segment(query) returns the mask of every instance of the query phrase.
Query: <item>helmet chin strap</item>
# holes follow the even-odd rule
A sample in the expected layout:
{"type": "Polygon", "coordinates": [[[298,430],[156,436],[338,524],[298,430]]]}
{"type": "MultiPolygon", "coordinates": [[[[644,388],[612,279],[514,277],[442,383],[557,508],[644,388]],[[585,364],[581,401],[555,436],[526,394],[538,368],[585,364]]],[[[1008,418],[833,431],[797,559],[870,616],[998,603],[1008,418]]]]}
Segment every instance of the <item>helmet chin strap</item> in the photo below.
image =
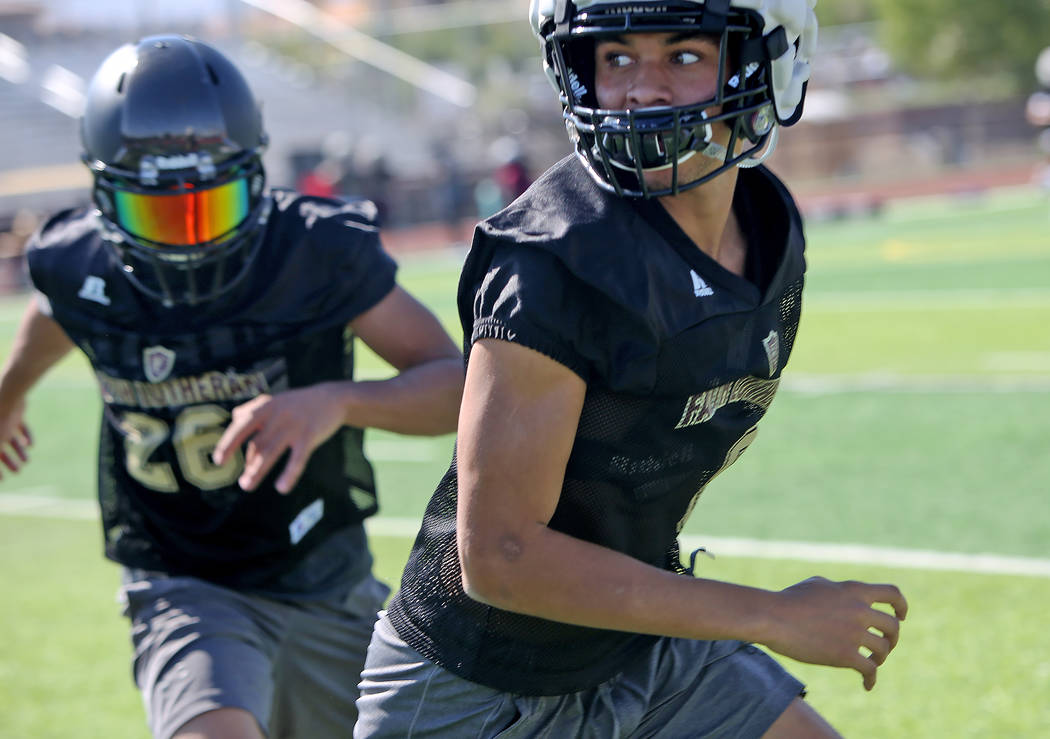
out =
{"type": "MultiPolygon", "coordinates": [[[[775,150],[779,134],[779,126],[774,126],[768,135],[765,147],[758,155],[746,157],[735,163],[738,168],[752,168],[758,166],[767,160],[775,150]]],[[[702,149],[689,151],[679,156],[678,161],[679,166],[698,153],[720,163],[725,163],[728,152],[724,145],[710,140],[702,149]]],[[[670,169],[675,165],[670,163],[656,167],[644,168],[644,172],[658,172],[670,169]]],[[[614,160],[611,163],[618,168],[633,172],[633,168],[614,160]]]]}
{"type": "MultiPolygon", "coordinates": [[[[666,164],[654,167],[643,167],[642,171],[648,173],[665,171],[670,169],[675,165],[672,163],[666,164]]],[[[619,169],[630,172],[636,171],[633,166],[620,162],[614,159],[610,159],[610,164],[619,169]]],[[[691,159],[698,151],[688,151],[678,157],[678,165],[691,159]]]]}
{"type": "MultiPolygon", "coordinates": [[[[753,168],[765,162],[775,150],[779,134],[779,126],[773,126],[768,135],[765,147],[759,154],[747,157],[735,163],[737,167],[744,168],[753,168]]],[[[725,146],[710,140],[703,149],[699,150],[700,154],[721,163],[726,161],[728,152],[725,146]]],[[[680,158],[679,163],[686,159],[680,158]]]]}
{"type": "Polygon", "coordinates": [[[765,149],[757,156],[748,157],[737,162],[737,166],[741,168],[752,168],[764,163],[775,150],[779,135],[779,126],[774,125],[768,135],[765,149]]]}

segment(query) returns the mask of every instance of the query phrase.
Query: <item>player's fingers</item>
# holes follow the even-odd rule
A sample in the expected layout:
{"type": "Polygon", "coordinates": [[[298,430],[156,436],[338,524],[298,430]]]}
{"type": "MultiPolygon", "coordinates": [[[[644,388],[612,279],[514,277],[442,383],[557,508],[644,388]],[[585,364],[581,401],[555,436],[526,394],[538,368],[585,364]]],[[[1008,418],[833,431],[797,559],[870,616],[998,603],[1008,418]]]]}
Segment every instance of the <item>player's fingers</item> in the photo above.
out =
{"type": "Polygon", "coordinates": [[[13,472],[17,472],[19,469],[19,465],[10,457],[6,451],[0,453],[0,462],[9,469],[13,472]]]}
{"type": "Polygon", "coordinates": [[[19,431],[21,434],[23,443],[27,448],[33,446],[33,438],[31,433],[28,427],[25,423],[19,424],[19,431]]]}
{"type": "Polygon", "coordinates": [[[870,651],[868,658],[878,666],[881,666],[887,659],[892,647],[888,639],[872,632],[867,632],[861,641],[861,646],[870,651]]]}
{"type": "Polygon", "coordinates": [[[264,424],[258,427],[251,436],[249,443],[255,449],[256,453],[266,458],[279,455],[288,449],[294,442],[294,435],[283,427],[268,426],[264,424]]]}
{"type": "Polygon", "coordinates": [[[267,466],[265,457],[256,444],[254,439],[250,439],[245,445],[244,449],[245,463],[238,481],[239,486],[246,491],[251,491],[256,488],[264,475],[264,471],[267,466]]]}
{"type": "Polygon", "coordinates": [[[908,610],[908,604],[906,599],[898,587],[891,584],[872,584],[867,586],[868,590],[868,598],[871,603],[884,603],[890,605],[893,609],[897,618],[904,621],[908,610]]]}
{"type": "Polygon", "coordinates": [[[899,639],[900,621],[892,615],[876,609],[872,609],[871,614],[871,622],[870,626],[874,628],[878,631],[889,641],[891,648],[895,647],[899,639]]]}
{"type": "Polygon", "coordinates": [[[25,443],[23,439],[17,438],[13,438],[11,441],[11,447],[19,458],[22,463],[28,462],[28,456],[25,447],[25,443]]]}
{"type": "Polygon", "coordinates": [[[218,464],[224,464],[231,450],[244,445],[247,440],[261,428],[265,426],[267,413],[272,397],[264,394],[256,397],[234,408],[232,412],[232,419],[217,443],[213,455],[213,460],[218,464]]]}
{"type": "Polygon", "coordinates": [[[270,471],[287,446],[275,443],[271,440],[265,444],[260,444],[258,439],[254,437],[246,445],[246,456],[245,467],[238,481],[239,486],[246,491],[254,490],[270,471]]]}
{"type": "Polygon", "coordinates": [[[863,655],[858,651],[855,658],[849,666],[859,672],[862,676],[865,690],[870,691],[874,686],[876,682],[877,666],[873,660],[863,655]]]}
{"type": "Polygon", "coordinates": [[[286,464],[275,486],[279,493],[285,494],[289,493],[295,486],[305,466],[311,452],[302,445],[298,445],[292,447],[286,464]]]}
{"type": "Polygon", "coordinates": [[[243,445],[258,428],[258,421],[251,415],[234,416],[234,418],[224,431],[213,451],[212,456],[216,464],[224,464],[232,450],[243,445]]]}

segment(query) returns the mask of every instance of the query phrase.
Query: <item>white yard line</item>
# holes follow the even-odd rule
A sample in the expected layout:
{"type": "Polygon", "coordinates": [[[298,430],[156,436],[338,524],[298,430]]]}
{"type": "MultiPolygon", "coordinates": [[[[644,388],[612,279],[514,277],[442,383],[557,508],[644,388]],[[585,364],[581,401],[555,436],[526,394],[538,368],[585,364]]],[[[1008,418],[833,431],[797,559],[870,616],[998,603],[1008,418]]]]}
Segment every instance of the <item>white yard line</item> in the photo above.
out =
{"type": "Polygon", "coordinates": [[[981,375],[937,375],[905,374],[893,372],[871,372],[843,374],[815,374],[793,373],[789,369],[784,375],[780,387],[781,391],[808,394],[827,394],[861,392],[911,393],[934,394],[963,393],[1050,393],[1050,375],[1045,374],[981,375]]]}
{"type": "MultiPolygon", "coordinates": [[[[785,541],[768,541],[753,539],[694,535],[690,534],[680,537],[681,549],[686,555],[693,550],[702,547],[715,556],[723,555],[750,558],[878,565],[909,569],[957,571],[971,573],[1006,575],[1025,575],[1050,578],[1050,559],[1005,556],[990,554],[966,554],[859,545],[785,541]]],[[[365,522],[370,535],[393,536],[413,538],[419,530],[419,522],[412,519],[376,517],[365,522]]]]}
{"type": "Polygon", "coordinates": [[[1042,288],[947,288],[940,289],[859,290],[853,291],[816,291],[806,294],[804,301],[805,310],[831,310],[845,312],[888,312],[928,310],[982,309],[993,308],[1012,309],[1050,306],[1050,289],[1042,288]]]}
{"type": "Polygon", "coordinates": [[[774,559],[878,565],[900,568],[928,570],[941,570],[1003,575],[1026,575],[1050,578],[1050,559],[1005,556],[985,553],[968,554],[849,544],[819,543],[791,541],[771,541],[740,538],[712,537],[689,535],[681,537],[681,549],[686,554],[701,546],[715,556],[721,555],[774,559]]]}
{"type": "Polygon", "coordinates": [[[99,518],[98,505],[95,500],[72,499],[57,497],[48,494],[58,491],[51,487],[42,487],[21,490],[15,493],[0,493],[0,515],[11,515],[78,520],[93,520],[99,518]]]}
{"type": "MultiPolygon", "coordinates": [[[[956,571],[974,574],[1023,575],[1050,578],[1050,559],[1004,556],[992,554],[967,554],[860,545],[786,541],[769,541],[745,538],[721,537],[689,534],[681,537],[681,550],[687,554],[700,546],[716,556],[874,565],[911,569],[956,571]]],[[[16,493],[0,493],[0,515],[39,517],[72,520],[93,520],[98,518],[97,504],[92,500],[79,500],[60,498],[42,494],[54,490],[50,488],[40,488],[16,493]]],[[[413,538],[419,530],[419,521],[411,518],[393,518],[380,516],[366,520],[366,528],[371,535],[413,538]]]]}

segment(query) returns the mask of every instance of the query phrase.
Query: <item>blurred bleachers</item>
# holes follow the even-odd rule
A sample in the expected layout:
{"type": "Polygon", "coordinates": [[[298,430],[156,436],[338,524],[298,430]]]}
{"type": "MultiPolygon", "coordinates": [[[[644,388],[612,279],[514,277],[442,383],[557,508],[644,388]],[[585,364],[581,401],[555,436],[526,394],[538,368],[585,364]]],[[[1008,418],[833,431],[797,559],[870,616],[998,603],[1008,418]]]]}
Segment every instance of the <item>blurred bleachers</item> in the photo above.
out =
{"type": "MultiPolygon", "coordinates": [[[[0,0],[0,173],[0,259],[17,257],[25,226],[59,208],[88,201],[88,175],[78,159],[80,150],[76,119],[78,90],[110,51],[141,36],[160,32],[190,32],[217,46],[241,67],[261,103],[271,143],[265,159],[270,184],[302,188],[309,175],[321,175],[332,194],[369,197],[379,203],[388,240],[398,250],[461,242],[468,237],[472,223],[506,202],[510,194],[498,191],[499,173],[513,150],[533,177],[570,151],[553,92],[542,77],[538,54],[518,71],[474,75],[480,98],[472,109],[463,109],[346,56],[313,54],[325,44],[299,28],[233,1],[216,2],[209,21],[202,16],[194,26],[160,27],[146,23],[162,4],[134,2],[140,13],[138,25],[50,26],[39,23],[46,6],[57,6],[60,0],[0,0]]],[[[878,49],[872,23],[823,31],[804,121],[784,134],[768,165],[789,182],[808,218],[835,218],[876,213],[887,200],[937,192],[971,192],[1030,181],[1036,168],[1035,132],[1024,118],[1024,98],[977,101],[924,99],[915,93],[919,82],[897,75],[889,58],[878,49]]],[[[118,0],[97,0],[111,10],[118,0]]]]}

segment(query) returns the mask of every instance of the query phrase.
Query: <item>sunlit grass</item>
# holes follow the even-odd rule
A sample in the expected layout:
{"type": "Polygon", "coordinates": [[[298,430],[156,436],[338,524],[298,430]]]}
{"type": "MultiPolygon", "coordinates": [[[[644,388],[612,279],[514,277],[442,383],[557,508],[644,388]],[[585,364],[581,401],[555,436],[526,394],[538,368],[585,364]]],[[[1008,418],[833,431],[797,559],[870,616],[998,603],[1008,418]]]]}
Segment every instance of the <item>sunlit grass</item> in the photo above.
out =
{"type": "MultiPolygon", "coordinates": [[[[877,219],[809,225],[809,272],[802,325],[782,388],[751,449],[701,497],[686,534],[889,546],[1050,558],[1050,517],[1045,512],[1050,476],[1050,329],[1050,225],[1046,200],[1021,191],[963,201],[948,199],[896,206],[877,219]]],[[[1050,639],[1045,626],[1050,604],[1050,580],[738,558],[722,555],[703,563],[701,575],[779,589],[812,574],[896,582],[912,604],[900,644],[870,694],[854,673],[806,665],[790,665],[809,685],[811,702],[849,737],[1032,737],[1050,735],[1050,639]]],[[[0,737],[145,737],[141,708],[130,676],[128,634],[113,598],[118,568],[102,558],[98,523],[5,516],[0,518],[1,598],[0,603],[0,737]]],[[[36,437],[31,462],[21,474],[0,479],[0,494],[22,492],[87,500],[95,497],[95,453],[100,404],[87,362],[75,354],[56,367],[30,397],[29,420],[36,437]]],[[[376,463],[383,516],[416,521],[449,459],[452,437],[422,440],[369,431],[365,439],[376,463]]],[[[454,297],[461,254],[403,260],[400,281],[437,313],[457,342],[460,337],[454,297]]],[[[411,544],[411,537],[372,536],[378,575],[395,585],[411,544]]],[[[0,299],[0,352],[6,353],[26,296],[0,299]]],[[[391,372],[364,348],[358,362],[363,376],[391,372]]]]}

